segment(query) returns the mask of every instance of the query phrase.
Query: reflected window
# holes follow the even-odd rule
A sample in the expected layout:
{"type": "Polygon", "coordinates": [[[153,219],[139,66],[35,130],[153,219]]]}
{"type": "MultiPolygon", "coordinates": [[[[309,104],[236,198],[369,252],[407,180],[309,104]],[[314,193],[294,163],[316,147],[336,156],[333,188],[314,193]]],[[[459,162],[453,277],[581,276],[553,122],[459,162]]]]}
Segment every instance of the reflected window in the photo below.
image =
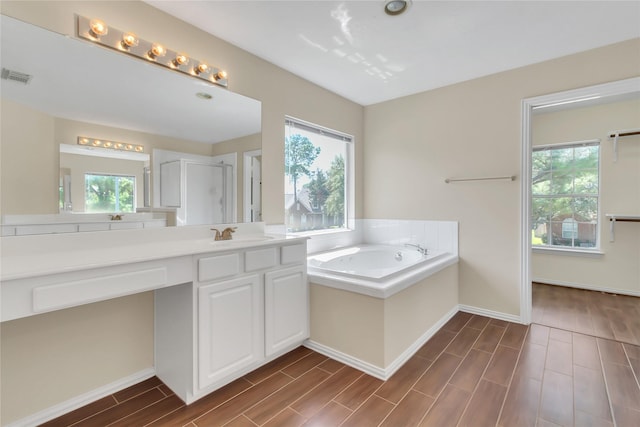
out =
{"type": "Polygon", "coordinates": [[[599,142],[588,142],[550,145],[534,147],[532,157],[532,241],[534,246],[542,247],[546,246],[572,248],[597,248],[599,244],[597,235],[598,225],[599,173],[599,156],[600,146],[599,142]]]}
{"type": "Polygon", "coordinates": [[[85,174],[85,212],[90,213],[103,213],[126,212],[131,213],[135,212],[135,192],[136,184],[135,176],[115,175],[85,174]]]}
{"type": "Polygon", "coordinates": [[[348,183],[351,171],[349,166],[352,153],[353,136],[287,117],[285,123],[285,222],[289,233],[347,229],[350,208],[350,189],[348,183]]]}

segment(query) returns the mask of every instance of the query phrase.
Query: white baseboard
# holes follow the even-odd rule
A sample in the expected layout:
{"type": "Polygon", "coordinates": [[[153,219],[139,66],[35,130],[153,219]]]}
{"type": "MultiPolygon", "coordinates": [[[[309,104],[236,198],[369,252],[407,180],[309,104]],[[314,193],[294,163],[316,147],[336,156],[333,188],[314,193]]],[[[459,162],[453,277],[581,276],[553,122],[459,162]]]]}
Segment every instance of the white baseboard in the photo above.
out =
{"type": "Polygon", "coordinates": [[[404,351],[391,363],[385,368],[380,367],[311,340],[305,341],[304,346],[324,355],[368,374],[379,379],[386,381],[407,361],[448,321],[459,311],[456,305],[404,351]]]}
{"type": "Polygon", "coordinates": [[[148,368],[116,381],[83,394],[21,419],[6,425],[5,427],[25,427],[36,426],[65,414],[121,390],[145,380],[155,375],[155,368],[148,368]]]}
{"type": "Polygon", "coordinates": [[[524,324],[520,316],[495,311],[477,307],[460,304],[458,307],[460,311],[468,313],[492,318],[509,322],[518,323],[524,324]]]}
{"type": "Polygon", "coordinates": [[[640,297],[640,291],[628,290],[616,288],[611,288],[603,286],[591,285],[586,284],[562,281],[545,279],[543,278],[533,278],[531,282],[535,282],[543,284],[555,285],[575,288],[616,294],[640,297]]]}

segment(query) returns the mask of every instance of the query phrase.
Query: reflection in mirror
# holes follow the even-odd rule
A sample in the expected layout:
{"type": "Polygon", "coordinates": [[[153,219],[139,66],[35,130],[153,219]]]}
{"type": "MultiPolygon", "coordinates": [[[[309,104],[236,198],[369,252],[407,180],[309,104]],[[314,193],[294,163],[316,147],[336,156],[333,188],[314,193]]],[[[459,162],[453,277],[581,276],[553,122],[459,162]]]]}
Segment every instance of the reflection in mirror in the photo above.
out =
{"type": "Polygon", "coordinates": [[[232,192],[225,200],[226,222],[234,222],[251,196],[243,194],[243,152],[261,149],[261,103],[208,83],[96,45],[59,34],[1,15],[1,64],[2,128],[1,211],[4,223],[8,215],[38,215],[62,212],[85,213],[136,210],[163,210],[159,197],[159,170],[153,158],[155,150],[180,152],[186,160],[190,156],[224,157],[226,174],[225,191],[232,192]],[[117,151],[95,149],[92,156],[74,154],[78,135],[144,146],[145,159],[135,161],[141,166],[131,171],[121,164],[111,169],[106,165],[114,162],[94,154],[117,151]],[[118,204],[109,204],[104,200],[89,201],[91,193],[119,192],[118,204]],[[135,177],[135,183],[124,180],[116,189],[114,177],[135,177]],[[145,183],[145,167],[150,168],[150,176],[145,183]],[[92,184],[86,184],[89,175],[94,175],[92,184]]]}

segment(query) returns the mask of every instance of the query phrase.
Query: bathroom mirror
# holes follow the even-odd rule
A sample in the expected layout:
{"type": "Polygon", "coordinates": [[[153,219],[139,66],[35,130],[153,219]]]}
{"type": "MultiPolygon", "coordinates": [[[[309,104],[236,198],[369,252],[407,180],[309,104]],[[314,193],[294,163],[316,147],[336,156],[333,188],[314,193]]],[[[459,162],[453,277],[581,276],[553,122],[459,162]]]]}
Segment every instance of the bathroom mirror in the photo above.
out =
{"type": "MultiPolygon", "coordinates": [[[[0,27],[2,44],[0,54],[3,75],[1,80],[2,114],[2,214],[53,214],[59,211],[61,200],[59,192],[66,165],[59,155],[70,147],[78,148],[78,136],[144,146],[144,153],[153,157],[154,150],[174,151],[201,156],[235,158],[234,174],[237,178],[234,212],[241,221],[244,199],[242,179],[243,153],[261,149],[261,103],[212,84],[76,38],[55,33],[3,15],[0,27]]],[[[135,204],[137,208],[145,206],[144,183],[139,181],[135,204]]],[[[154,200],[153,191],[149,189],[146,203],[153,207],[160,207],[160,200],[154,200]]],[[[71,211],[83,212],[82,203],[75,203],[71,197],[71,211]]],[[[72,188],[85,185],[74,178],[71,182],[72,188]]],[[[95,149],[93,159],[98,152],[116,151],[107,149],[95,149]]],[[[96,172],[118,174],[103,168],[96,172]]],[[[154,176],[153,162],[148,162],[154,176]]]]}

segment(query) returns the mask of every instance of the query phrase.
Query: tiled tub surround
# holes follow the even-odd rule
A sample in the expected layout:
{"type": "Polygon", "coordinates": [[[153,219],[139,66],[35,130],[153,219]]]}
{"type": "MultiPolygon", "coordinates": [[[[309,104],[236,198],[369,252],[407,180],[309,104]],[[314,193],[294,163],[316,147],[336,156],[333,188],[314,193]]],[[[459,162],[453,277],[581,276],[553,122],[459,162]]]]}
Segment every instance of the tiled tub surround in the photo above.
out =
{"type": "MultiPolygon", "coordinates": [[[[264,224],[237,224],[238,229],[231,241],[214,241],[210,226],[168,227],[149,230],[127,230],[104,233],[77,233],[3,237],[1,283],[3,333],[7,324],[27,326],[42,316],[54,322],[70,311],[84,310],[88,324],[94,319],[90,308],[127,295],[128,299],[155,292],[155,307],[144,307],[155,313],[155,327],[138,338],[155,344],[155,361],[148,361],[143,370],[114,376],[88,387],[82,382],[69,379],[65,397],[52,398],[45,387],[34,391],[32,382],[19,381],[24,371],[55,372],[53,378],[59,378],[56,359],[37,359],[35,367],[30,358],[3,357],[20,351],[15,340],[4,341],[2,362],[3,374],[3,423],[14,420],[17,425],[34,425],[94,400],[132,383],[156,374],[182,399],[189,403],[301,344],[308,335],[308,286],[306,278],[306,238],[264,234],[264,224]]],[[[109,371],[119,363],[111,360],[93,359],[93,363],[69,372],[65,376],[92,377],[94,370],[109,371]]],[[[61,323],[65,347],[72,350],[77,328],[61,323]]],[[[73,354],[60,353],[57,357],[74,358],[73,354]]],[[[40,331],[25,330],[32,336],[40,331]]],[[[45,339],[40,348],[48,349],[45,339]]],[[[132,354],[121,349],[123,356],[132,354]]]]}
{"type": "Polygon", "coordinates": [[[382,282],[371,281],[310,271],[308,275],[310,284],[311,336],[306,345],[315,350],[381,379],[387,379],[405,362],[444,324],[458,311],[458,223],[448,221],[371,220],[356,220],[356,231],[344,233],[328,234],[317,238],[313,235],[308,243],[308,251],[312,254],[338,247],[364,244],[403,246],[407,244],[418,244],[432,252],[445,252],[446,254],[413,270],[409,269],[382,282]]]}

